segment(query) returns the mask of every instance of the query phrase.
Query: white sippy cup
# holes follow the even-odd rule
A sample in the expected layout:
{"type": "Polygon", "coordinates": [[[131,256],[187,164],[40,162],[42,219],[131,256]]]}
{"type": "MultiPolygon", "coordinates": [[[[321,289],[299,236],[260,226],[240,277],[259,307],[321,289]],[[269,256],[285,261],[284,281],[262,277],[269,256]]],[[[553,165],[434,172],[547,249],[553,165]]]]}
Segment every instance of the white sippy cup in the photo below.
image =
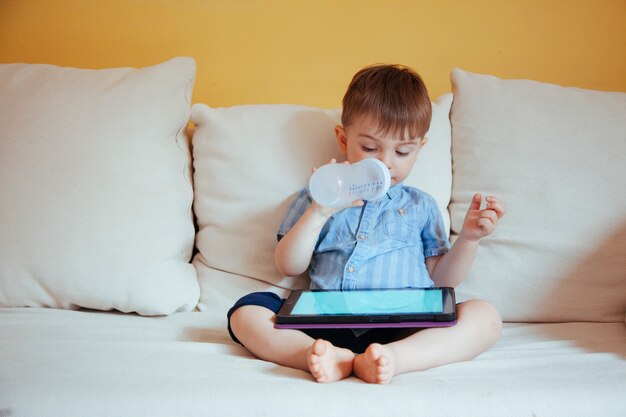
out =
{"type": "Polygon", "coordinates": [[[354,200],[376,200],[382,197],[388,191],[391,181],[389,170],[380,160],[373,158],[368,158],[353,164],[334,163],[325,165],[316,170],[310,178],[309,190],[313,199],[320,205],[333,208],[350,206],[354,200]]]}

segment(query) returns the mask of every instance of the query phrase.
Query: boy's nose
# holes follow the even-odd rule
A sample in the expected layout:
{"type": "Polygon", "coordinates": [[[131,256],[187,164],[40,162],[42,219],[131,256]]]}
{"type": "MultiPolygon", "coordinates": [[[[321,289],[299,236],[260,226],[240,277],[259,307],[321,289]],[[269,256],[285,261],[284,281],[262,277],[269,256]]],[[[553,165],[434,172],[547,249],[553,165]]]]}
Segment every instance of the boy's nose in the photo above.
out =
{"type": "Polygon", "coordinates": [[[390,171],[392,167],[391,160],[389,157],[384,156],[378,159],[389,169],[390,171]]]}

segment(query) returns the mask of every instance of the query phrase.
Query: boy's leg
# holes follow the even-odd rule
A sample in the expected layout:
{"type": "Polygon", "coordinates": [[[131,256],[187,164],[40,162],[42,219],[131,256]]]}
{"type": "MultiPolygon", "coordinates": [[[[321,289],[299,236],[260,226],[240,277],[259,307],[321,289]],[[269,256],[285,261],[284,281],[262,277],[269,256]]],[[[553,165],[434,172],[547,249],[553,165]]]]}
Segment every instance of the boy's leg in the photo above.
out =
{"type": "Polygon", "coordinates": [[[404,339],[384,345],[374,343],[362,354],[357,356],[354,361],[354,372],[356,376],[367,382],[384,384],[390,382],[394,375],[410,372],[423,370],[451,363],[469,360],[474,358],[485,351],[496,342],[500,334],[502,322],[499,313],[491,304],[481,300],[473,300],[458,305],[458,321],[456,325],[451,327],[425,329],[411,335],[404,339]]]}
{"type": "Polygon", "coordinates": [[[352,374],[352,366],[354,355],[350,350],[337,347],[322,339],[315,340],[299,330],[274,328],[274,319],[275,313],[264,307],[253,305],[247,305],[236,309],[230,317],[230,325],[233,333],[242,344],[255,355],[261,359],[300,370],[309,371],[318,382],[333,382],[346,378],[352,374]]]}

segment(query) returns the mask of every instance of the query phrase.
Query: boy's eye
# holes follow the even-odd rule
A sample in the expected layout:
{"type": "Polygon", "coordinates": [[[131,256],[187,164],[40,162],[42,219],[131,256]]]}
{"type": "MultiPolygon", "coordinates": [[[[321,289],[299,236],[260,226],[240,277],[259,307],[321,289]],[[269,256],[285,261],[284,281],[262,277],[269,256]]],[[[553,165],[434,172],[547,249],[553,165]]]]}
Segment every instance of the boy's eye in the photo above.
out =
{"type": "Polygon", "coordinates": [[[396,154],[400,157],[405,157],[409,155],[409,152],[396,151],[396,154]]]}
{"type": "Polygon", "coordinates": [[[375,152],[376,150],[376,148],[366,147],[368,146],[362,146],[363,151],[368,152],[375,152]]]}

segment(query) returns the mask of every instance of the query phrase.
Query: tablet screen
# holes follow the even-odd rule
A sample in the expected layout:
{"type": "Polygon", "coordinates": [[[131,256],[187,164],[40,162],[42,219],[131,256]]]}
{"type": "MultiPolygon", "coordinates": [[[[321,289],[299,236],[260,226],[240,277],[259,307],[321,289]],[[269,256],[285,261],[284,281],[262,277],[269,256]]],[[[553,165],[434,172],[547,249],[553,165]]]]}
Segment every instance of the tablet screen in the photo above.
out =
{"type": "Polygon", "coordinates": [[[403,290],[395,290],[343,291],[321,291],[303,292],[291,312],[294,315],[362,315],[439,313],[443,312],[442,289],[414,290],[401,289],[403,290]]]}

